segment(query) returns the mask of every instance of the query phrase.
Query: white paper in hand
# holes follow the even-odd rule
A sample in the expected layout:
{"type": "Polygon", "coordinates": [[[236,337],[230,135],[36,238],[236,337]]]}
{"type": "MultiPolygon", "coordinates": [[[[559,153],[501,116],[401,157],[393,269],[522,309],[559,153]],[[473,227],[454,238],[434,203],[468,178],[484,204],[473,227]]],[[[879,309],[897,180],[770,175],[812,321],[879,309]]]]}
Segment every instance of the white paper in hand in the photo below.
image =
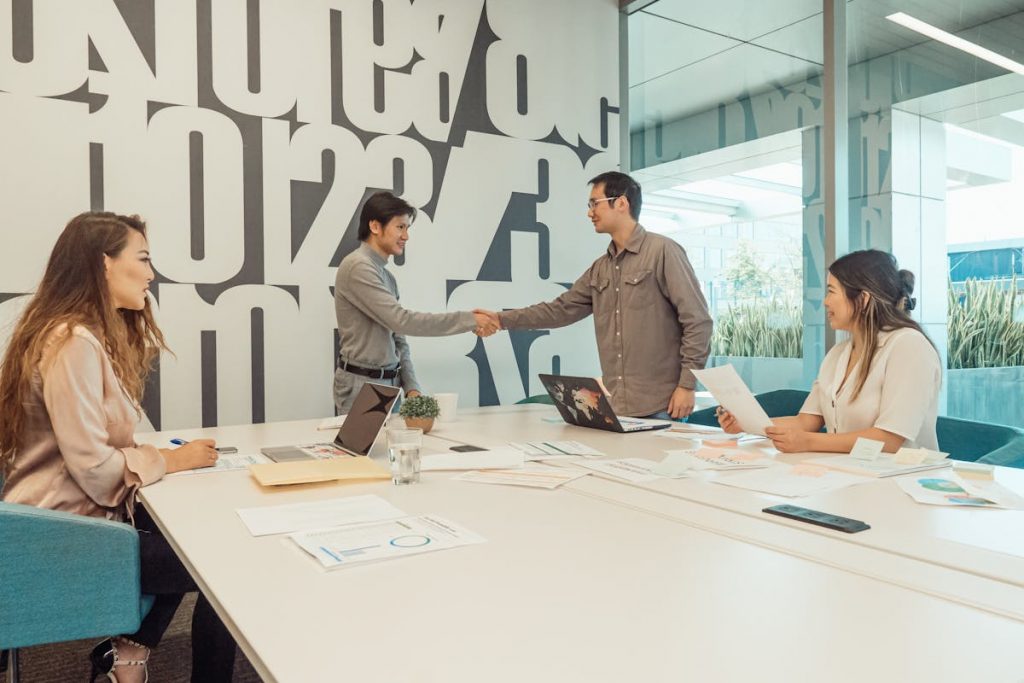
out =
{"type": "Polygon", "coordinates": [[[743,431],[749,434],[765,435],[765,429],[773,423],[730,363],[723,366],[702,370],[693,370],[694,375],[712,394],[721,406],[734,415],[743,431]]]}

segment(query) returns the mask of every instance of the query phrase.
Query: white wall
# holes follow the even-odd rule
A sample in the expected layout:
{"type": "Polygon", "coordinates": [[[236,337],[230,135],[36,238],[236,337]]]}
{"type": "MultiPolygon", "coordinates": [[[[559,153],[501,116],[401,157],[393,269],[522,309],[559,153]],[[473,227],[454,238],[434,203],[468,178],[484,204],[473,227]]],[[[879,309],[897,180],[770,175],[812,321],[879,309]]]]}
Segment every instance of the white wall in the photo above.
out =
{"type": "MultiPolygon", "coordinates": [[[[421,209],[404,262],[393,266],[406,307],[430,311],[519,306],[558,295],[605,247],[585,218],[586,179],[618,165],[618,14],[615,0],[302,0],[156,0],[151,4],[100,0],[0,0],[0,204],[5,210],[0,253],[0,341],[38,279],[56,236],[70,217],[89,208],[141,214],[149,223],[157,284],[158,319],[177,358],[164,357],[145,404],[155,425],[164,428],[292,419],[330,415],[335,323],[331,289],[337,262],[356,245],[355,221],[362,198],[379,188],[393,190],[421,209]]],[[[501,334],[480,343],[473,335],[411,341],[418,374],[430,391],[459,391],[464,405],[508,403],[541,390],[535,373],[550,370],[556,355],[563,373],[597,374],[599,370],[590,321],[546,335],[501,334]]]]}

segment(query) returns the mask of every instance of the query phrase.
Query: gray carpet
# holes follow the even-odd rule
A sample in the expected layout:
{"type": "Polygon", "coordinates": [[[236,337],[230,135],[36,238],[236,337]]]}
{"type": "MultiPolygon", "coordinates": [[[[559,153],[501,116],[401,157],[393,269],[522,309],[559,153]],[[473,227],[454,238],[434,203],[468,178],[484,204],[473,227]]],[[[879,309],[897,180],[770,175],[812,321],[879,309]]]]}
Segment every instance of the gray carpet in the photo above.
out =
{"type": "MultiPolygon", "coordinates": [[[[101,638],[27,648],[20,651],[22,683],[86,683],[90,673],[88,654],[101,638]]],[[[187,683],[190,679],[191,658],[190,625],[195,595],[185,597],[160,646],[152,652],[149,662],[150,683],[187,683]]],[[[236,658],[233,680],[237,683],[259,683],[260,679],[245,657],[240,652],[236,658]]]]}

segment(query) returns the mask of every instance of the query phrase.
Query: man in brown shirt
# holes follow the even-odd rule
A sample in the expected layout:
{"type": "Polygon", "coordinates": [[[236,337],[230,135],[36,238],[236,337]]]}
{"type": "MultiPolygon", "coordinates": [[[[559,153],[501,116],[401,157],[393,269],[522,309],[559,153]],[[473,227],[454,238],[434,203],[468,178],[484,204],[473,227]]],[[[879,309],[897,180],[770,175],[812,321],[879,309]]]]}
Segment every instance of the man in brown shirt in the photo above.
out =
{"type": "Polygon", "coordinates": [[[504,329],[545,329],[566,326],[593,314],[604,384],[610,394],[610,403],[617,414],[628,416],[686,417],[693,411],[696,380],[691,370],[704,368],[709,353],[712,323],[699,283],[681,245],[667,238],[647,232],[638,222],[642,200],[640,186],[629,175],[609,171],[593,178],[587,213],[597,232],[611,236],[610,246],[568,290],[553,301],[498,313],[486,312],[504,329]]]}

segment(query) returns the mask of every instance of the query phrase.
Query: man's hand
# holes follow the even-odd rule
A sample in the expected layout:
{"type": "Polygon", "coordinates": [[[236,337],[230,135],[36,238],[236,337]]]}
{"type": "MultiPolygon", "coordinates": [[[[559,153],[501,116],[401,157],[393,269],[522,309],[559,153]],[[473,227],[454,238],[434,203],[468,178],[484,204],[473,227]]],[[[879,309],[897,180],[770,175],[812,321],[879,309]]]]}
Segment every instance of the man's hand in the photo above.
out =
{"type": "Polygon", "coordinates": [[[677,387],[670,398],[667,410],[669,414],[673,419],[677,419],[689,416],[693,411],[695,403],[695,390],[681,387],[677,387]]]}
{"type": "Polygon", "coordinates": [[[500,320],[496,312],[476,308],[473,312],[477,325],[475,332],[478,336],[485,337],[492,335],[501,329],[501,325],[500,320]]]}

